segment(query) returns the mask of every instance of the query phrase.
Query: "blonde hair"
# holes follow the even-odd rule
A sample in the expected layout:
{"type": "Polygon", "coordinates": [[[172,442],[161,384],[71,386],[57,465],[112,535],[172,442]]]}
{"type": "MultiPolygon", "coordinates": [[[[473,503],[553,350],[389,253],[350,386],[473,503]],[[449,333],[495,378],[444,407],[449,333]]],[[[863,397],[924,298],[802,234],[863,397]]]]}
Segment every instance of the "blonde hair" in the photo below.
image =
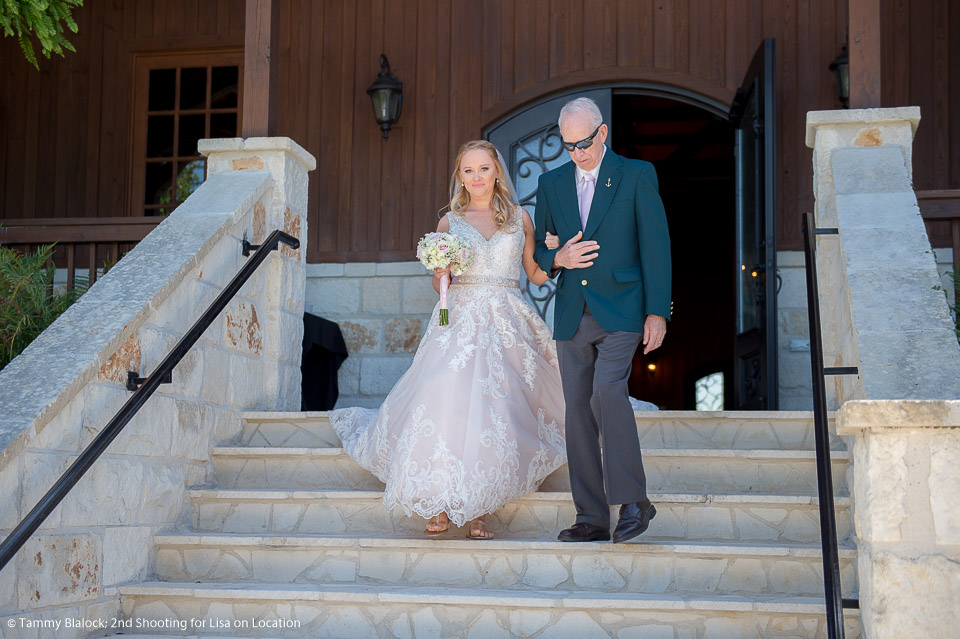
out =
{"type": "Polygon", "coordinates": [[[516,207],[511,201],[510,193],[505,180],[499,178],[506,175],[505,168],[499,159],[496,147],[491,143],[485,140],[474,140],[465,143],[460,147],[451,179],[450,188],[451,197],[448,206],[449,211],[461,216],[470,203],[471,199],[470,195],[459,176],[459,172],[463,156],[471,150],[484,150],[489,155],[496,170],[498,178],[495,182],[491,204],[494,211],[494,219],[498,229],[504,229],[514,220],[516,213],[516,207]]]}

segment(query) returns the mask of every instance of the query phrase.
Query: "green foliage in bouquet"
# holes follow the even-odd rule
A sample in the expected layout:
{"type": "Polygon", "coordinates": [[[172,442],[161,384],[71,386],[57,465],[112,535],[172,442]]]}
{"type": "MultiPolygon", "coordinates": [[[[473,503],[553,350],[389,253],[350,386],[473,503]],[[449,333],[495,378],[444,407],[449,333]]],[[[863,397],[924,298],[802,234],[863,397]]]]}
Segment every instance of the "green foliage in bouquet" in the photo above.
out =
{"type": "Polygon", "coordinates": [[[0,370],[4,367],[88,289],[87,278],[76,278],[75,287],[72,291],[57,291],[53,285],[55,266],[46,266],[53,254],[54,244],[41,246],[36,252],[25,255],[15,250],[0,245],[0,370]]]}
{"type": "Polygon", "coordinates": [[[35,68],[39,69],[37,56],[30,38],[31,34],[36,37],[40,44],[42,54],[48,59],[53,52],[63,57],[65,49],[75,53],[75,48],[66,38],[64,31],[64,24],[74,33],[78,32],[78,27],[71,13],[72,9],[82,6],[83,0],[0,0],[0,28],[5,36],[16,36],[25,57],[35,68]]]}

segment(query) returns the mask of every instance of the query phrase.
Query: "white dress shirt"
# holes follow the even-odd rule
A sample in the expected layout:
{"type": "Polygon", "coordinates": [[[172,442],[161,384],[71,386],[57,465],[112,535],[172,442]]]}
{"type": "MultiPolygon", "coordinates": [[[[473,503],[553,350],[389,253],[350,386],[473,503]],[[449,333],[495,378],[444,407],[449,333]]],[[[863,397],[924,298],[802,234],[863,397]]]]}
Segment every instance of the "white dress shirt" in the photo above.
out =
{"type": "Polygon", "coordinates": [[[589,173],[594,179],[595,185],[598,186],[597,181],[600,168],[604,156],[606,151],[606,146],[604,145],[600,160],[594,168],[588,172],[582,170],[578,165],[575,170],[576,178],[576,184],[578,200],[583,188],[584,182],[584,176],[589,173]]]}

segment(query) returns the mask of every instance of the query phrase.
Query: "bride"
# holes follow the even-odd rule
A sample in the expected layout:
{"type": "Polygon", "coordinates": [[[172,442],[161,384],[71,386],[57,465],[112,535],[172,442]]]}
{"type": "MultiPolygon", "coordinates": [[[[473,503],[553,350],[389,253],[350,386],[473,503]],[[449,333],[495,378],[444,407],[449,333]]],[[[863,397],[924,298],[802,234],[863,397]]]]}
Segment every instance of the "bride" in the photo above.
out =
{"type": "MultiPolygon", "coordinates": [[[[439,308],[435,308],[410,369],[400,378],[379,409],[349,408],[333,411],[329,417],[348,455],[385,483],[384,505],[428,519],[425,533],[431,536],[446,533],[451,521],[459,527],[470,521],[469,539],[493,538],[482,519],[508,502],[535,491],[544,478],[565,462],[564,405],[555,344],[548,328],[520,291],[520,269],[537,286],[549,278],[533,261],[534,228],[528,212],[519,207],[516,194],[496,147],[485,141],[472,141],[461,146],[452,178],[449,211],[439,222],[437,231],[454,233],[469,243],[473,259],[464,274],[453,279],[449,292],[449,326],[438,325],[439,308]]],[[[434,289],[447,270],[435,269],[434,289]]]]}

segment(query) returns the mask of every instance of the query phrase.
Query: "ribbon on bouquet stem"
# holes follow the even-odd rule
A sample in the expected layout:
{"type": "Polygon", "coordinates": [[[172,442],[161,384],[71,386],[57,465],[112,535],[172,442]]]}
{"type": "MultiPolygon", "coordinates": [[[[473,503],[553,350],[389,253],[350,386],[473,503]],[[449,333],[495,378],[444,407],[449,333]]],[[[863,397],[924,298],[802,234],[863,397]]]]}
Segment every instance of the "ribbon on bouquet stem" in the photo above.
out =
{"type": "Polygon", "coordinates": [[[444,326],[449,324],[448,312],[447,293],[450,283],[449,274],[444,273],[440,279],[440,300],[439,321],[439,325],[444,326]]]}

